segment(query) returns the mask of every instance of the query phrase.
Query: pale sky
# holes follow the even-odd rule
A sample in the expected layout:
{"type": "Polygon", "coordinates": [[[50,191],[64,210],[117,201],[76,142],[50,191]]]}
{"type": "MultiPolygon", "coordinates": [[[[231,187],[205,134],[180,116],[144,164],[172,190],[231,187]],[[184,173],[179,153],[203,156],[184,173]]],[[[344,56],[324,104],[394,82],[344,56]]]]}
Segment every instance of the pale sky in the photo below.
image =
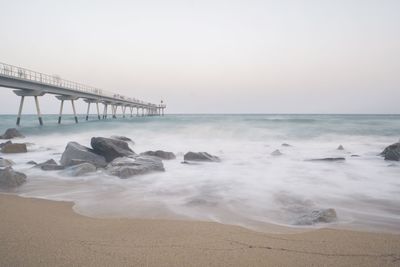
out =
{"type": "MultiPolygon", "coordinates": [[[[167,113],[400,113],[400,0],[277,0],[273,1],[239,0],[221,0],[181,1],[177,0],[115,1],[57,1],[53,0],[39,1],[0,0],[0,61],[50,74],[56,74],[64,78],[156,103],[163,99],[168,106],[167,113]]],[[[19,100],[10,89],[0,88],[0,113],[17,113],[19,100]]],[[[43,113],[58,113],[59,103],[51,94],[40,99],[43,113]]],[[[33,99],[27,99],[24,113],[34,113],[33,99]]],[[[85,112],[86,106],[80,101],[78,111],[85,112]]]]}

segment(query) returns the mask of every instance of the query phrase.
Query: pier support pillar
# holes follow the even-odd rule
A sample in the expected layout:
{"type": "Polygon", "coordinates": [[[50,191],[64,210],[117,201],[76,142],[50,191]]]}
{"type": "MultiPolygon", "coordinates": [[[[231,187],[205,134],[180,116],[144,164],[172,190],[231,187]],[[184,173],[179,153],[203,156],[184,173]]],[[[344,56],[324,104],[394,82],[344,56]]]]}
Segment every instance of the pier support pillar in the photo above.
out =
{"type": "Polygon", "coordinates": [[[87,112],[86,117],[86,121],[88,121],[90,109],[90,104],[92,103],[88,102],[87,112]]]}
{"type": "Polygon", "coordinates": [[[120,106],[122,107],[123,117],[124,119],[125,117],[126,106],[120,106]]]}
{"type": "Polygon", "coordinates": [[[133,108],[134,107],[130,106],[130,117],[133,117],[133,108]]]}
{"type": "Polygon", "coordinates": [[[107,117],[107,113],[108,105],[106,103],[102,103],[104,104],[103,115],[103,117],[101,118],[106,119],[107,117]]]}
{"type": "Polygon", "coordinates": [[[16,125],[19,126],[20,124],[20,120],[23,106],[24,102],[24,100],[25,96],[21,96],[20,104],[18,114],[16,125]]]}
{"type": "Polygon", "coordinates": [[[60,111],[59,113],[58,124],[62,123],[61,122],[62,114],[63,110],[64,100],[61,100],[60,111]]]}
{"type": "Polygon", "coordinates": [[[99,104],[100,103],[96,102],[97,113],[98,115],[98,120],[100,120],[101,119],[100,114],[99,108],[99,104]]]}
{"type": "Polygon", "coordinates": [[[74,115],[75,121],[75,123],[78,123],[78,119],[76,114],[75,103],[74,105],[74,100],[71,100],[72,107],[74,115]]]}
{"type": "Polygon", "coordinates": [[[18,112],[16,125],[19,126],[20,124],[24,101],[26,96],[33,96],[35,100],[35,103],[38,116],[39,124],[42,125],[43,125],[43,121],[41,116],[38,98],[38,96],[42,96],[46,93],[45,92],[33,90],[15,90],[13,91],[16,95],[21,97],[20,104],[18,112]]]}

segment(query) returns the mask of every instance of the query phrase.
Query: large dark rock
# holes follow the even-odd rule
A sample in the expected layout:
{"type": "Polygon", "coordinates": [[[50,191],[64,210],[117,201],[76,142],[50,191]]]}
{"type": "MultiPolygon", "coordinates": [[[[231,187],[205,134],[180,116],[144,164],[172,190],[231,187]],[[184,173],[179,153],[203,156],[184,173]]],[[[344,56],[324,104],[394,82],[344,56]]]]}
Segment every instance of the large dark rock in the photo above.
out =
{"type": "Polygon", "coordinates": [[[157,157],[162,159],[167,160],[175,159],[176,157],[174,153],[170,152],[162,151],[163,150],[159,150],[155,151],[147,151],[140,154],[140,155],[151,156],[157,157]]]}
{"type": "Polygon", "coordinates": [[[4,169],[0,169],[0,187],[3,188],[11,188],[16,187],[26,182],[26,175],[22,173],[14,171],[11,167],[8,167],[4,169]]]}
{"type": "Polygon", "coordinates": [[[344,150],[344,149],[343,145],[339,145],[337,149],[338,150],[344,150]]]}
{"type": "Polygon", "coordinates": [[[9,167],[15,164],[12,160],[4,159],[5,158],[0,158],[0,167],[2,167],[0,168],[9,167]]]}
{"type": "Polygon", "coordinates": [[[318,223],[329,223],[333,222],[337,220],[337,215],[335,210],[331,208],[328,209],[326,209],[314,210],[309,213],[302,216],[295,221],[296,226],[297,225],[312,225],[318,223]]]}
{"type": "Polygon", "coordinates": [[[27,152],[27,148],[26,144],[12,143],[13,144],[8,144],[2,147],[1,150],[2,153],[25,153],[27,152]]]}
{"type": "Polygon", "coordinates": [[[385,148],[383,152],[380,155],[384,156],[384,159],[387,160],[396,161],[400,161],[400,142],[396,143],[395,143],[385,148]]]}
{"type": "Polygon", "coordinates": [[[34,167],[39,168],[45,171],[60,170],[64,169],[65,167],[61,165],[58,165],[56,161],[52,159],[51,159],[39,164],[38,164],[34,167]]]}
{"type": "Polygon", "coordinates": [[[220,162],[220,159],[216,156],[214,156],[206,152],[189,152],[184,155],[184,161],[195,161],[214,162],[220,162]]]}
{"type": "Polygon", "coordinates": [[[13,143],[10,141],[8,141],[4,143],[0,143],[0,149],[5,146],[13,143]]]}
{"type": "Polygon", "coordinates": [[[107,165],[106,161],[104,157],[95,153],[94,152],[94,151],[84,146],[83,146],[76,142],[69,142],[67,145],[65,150],[62,156],[60,161],[61,165],[66,166],[70,166],[75,165],[86,162],[94,165],[97,167],[104,167],[107,165]]]}
{"type": "Polygon", "coordinates": [[[108,165],[107,170],[109,174],[117,176],[121,178],[128,178],[137,175],[145,174],[150,172],[159,171],[165,171],[163,164],[161,160],[155,157],[140,156],[135,158],[126,158],[128,157],[121,158],[117,158],[108,165]]]}
{"type": "Polygon", "coordinates": [[[24,137],[18,130],[14,128],[9,128],[11,129],[7,129],[3,135],[0,135],[0,139],[10,139],[18,137],[24,137]]]}
{"type": "Polygon", "coordinates": [[[93,172],[94,172],[98,169],[93,164],[87,163],[83,163],[76,165],[72,166],[67,169],[68,174],[72,176],[81,176],[88,173],[93,172]]]}
{"type": "Polygon", "coordinates": [[[91,140],[91,145],[95,153],[99,154],[105,158],[107,162],[110,162],[116,158],[121,157],[126,157],[135,155],[135,153],[130,149],[128,144],[124,141],[109,138],[99,137],[93,137],[91,140]]]}

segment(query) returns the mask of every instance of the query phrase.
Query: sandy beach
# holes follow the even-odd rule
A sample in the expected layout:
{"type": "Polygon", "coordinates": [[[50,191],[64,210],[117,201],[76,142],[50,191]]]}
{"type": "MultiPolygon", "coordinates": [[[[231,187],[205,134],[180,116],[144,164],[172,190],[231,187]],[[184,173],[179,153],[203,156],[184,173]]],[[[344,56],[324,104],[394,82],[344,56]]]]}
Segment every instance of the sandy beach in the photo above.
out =
{"type": "Polygon", "coordinates": [[[243,228],[215,223],[159,220],[123,219],[98,219],[81,216],[72,211],[73,203],[24,198],[10,195],[0,195],[0,266],[400,266],[400,235],[395,235],[326,229],[294,234],[268,234],[251,231],[243,228]]]}

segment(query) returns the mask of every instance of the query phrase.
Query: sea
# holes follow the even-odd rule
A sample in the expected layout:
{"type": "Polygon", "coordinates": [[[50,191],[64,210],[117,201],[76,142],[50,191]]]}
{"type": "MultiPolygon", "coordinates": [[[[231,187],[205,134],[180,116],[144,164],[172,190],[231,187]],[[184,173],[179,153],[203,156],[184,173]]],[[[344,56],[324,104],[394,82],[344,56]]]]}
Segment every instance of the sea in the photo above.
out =
{"type": "MultiPolygon", "coordinates": [[[[15,162],[13,168],[27,174],[27,182],[18,188],[1,192],[22,196],[53,200],[72,201],[74,211],[85,216],[105,218],[134,218],[208,221],[241,226],[262,231],[273,225],[305,229],[326,228],[339,228],[396,233],[400,233],[400,162],[385,161],[379,154],[387,146],[400,140],[400,115],[349,115],[263,114],[233,114],[169,115],[161,117],[133,117],[99,120],[93,115],[86,122],[83,115],[79,116],[79,123],[75,124],[72,116],[64,116],[62,124],[58,125],[56,115],[43,116],[44,126],[39,126],[35,115],[23,115],[19,129],[26,137],[14,141],[28,143],[28,153],[0,155],[15,162]],[[170,151],[176,154],[176,160],[164,160],[165,172],[158,172],[122,179],[108,174],[104,170],[78,177],[70,177],[66,171],[43,171],[26,163],[32,160],[39,163],[51,159],[59,161],[68,142],[73,141],[89,147],[91,137],[109,137],[114,135],[125,136],[133,140],[129,145],[137,154],[150,150],[170,151]],[[298,219],[314,210],[336,209],[337,221],[303,226],[298,225],[298,219]],[[184,154],[190,151],[197,152],[207,152],[220,158],[222,162],[216,163],[182,164],[184,154]],[[310,159],[344,157],[343,161],[310,161],[310,159]],[[273,155],[277,149],[282,155],[273,155]],[[338,151],[340,144],[344,149],[338,151]]],[[[16,115],[0,115],[0,132],[15,126],[16,115]]]]}

